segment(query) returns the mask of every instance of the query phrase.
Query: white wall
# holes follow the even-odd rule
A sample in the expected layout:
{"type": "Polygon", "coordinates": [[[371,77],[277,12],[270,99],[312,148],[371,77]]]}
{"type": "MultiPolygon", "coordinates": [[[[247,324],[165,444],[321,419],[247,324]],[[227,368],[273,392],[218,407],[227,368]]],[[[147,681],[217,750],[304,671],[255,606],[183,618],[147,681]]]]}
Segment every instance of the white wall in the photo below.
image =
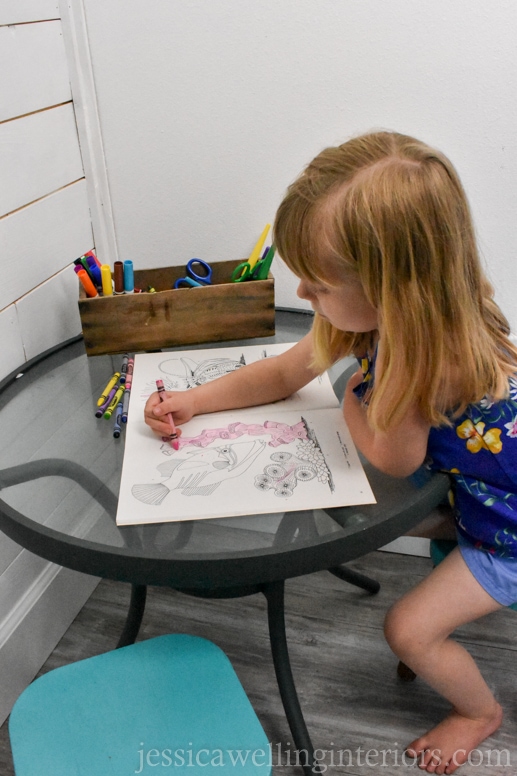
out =
{"type": "MultiPolygon", "coordinates": [[[[0,379],[39,353],[80,332],[77,298],[77,280],[70,263],[94,246],[90,210],[70,86],[70,79],[57,0],[1,0],[0,5],[0,251],[0,379]]],[[[0,724],[7,715],[16,697],[37,672],[98,581],[63,569],[29,553],[0,533],[0,724]]]]}
{"type": "Polygon", "coordinates": [[[94,245],[83,168],[76,127],[62,29],[56,0],[4,0],[0,5],[0,164],[0,256],[2,275],[0,287],[0,332],[4,345],[0,359],[0,379],[33,356],[80,331],[77,303],[77,282],[69,263],[94,245]],[[45,308],[46,327],[41,326],[41,306],[45,308]]]}
{"type": "MultiPolygon", "coordinates": [[[[138,267],[180,264],[195,255],[214,260],[246,256],[265,223],[271,220],[285,187],[324,145],[340,143],[350,135],[379,126],[415,135],[445,151],[455,163],[469,193],[484,255],[497,288],[497,298],[517,330],[517,263],[514,258],[517,242],[517,133],[517,55],[515,44],[517,5],[514,0],[389,0],[246,0],[188,1],[84,0],[118,246],[122,258],[132,258],[138,267]]],[[[295,296],[276,263],[277,304],[292,305],[295,296]]]]}

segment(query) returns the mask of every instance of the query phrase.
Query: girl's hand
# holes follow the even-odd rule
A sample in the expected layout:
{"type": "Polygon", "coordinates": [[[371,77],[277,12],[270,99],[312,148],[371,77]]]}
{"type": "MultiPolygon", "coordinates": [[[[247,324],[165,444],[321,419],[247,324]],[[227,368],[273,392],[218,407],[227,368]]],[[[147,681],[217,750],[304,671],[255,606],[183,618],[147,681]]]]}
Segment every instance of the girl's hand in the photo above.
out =
{"type": "MultiPolygon", "coordinates": [[[[171,392],[165,391],[166,398],[161,402],[158,392],[153,393],[147,401],[144,410],[144,417],[146,424],[150,426],[153,430],[161,436],[169,436],[170,432],[170,427],[167,417],[167,413],[172,413],[173,419],[176,426],[180,425],[188,421],[196,414],[192,391],[171,392]]],[[[178,428],[178,437],[182,431],[178,428]]]]}

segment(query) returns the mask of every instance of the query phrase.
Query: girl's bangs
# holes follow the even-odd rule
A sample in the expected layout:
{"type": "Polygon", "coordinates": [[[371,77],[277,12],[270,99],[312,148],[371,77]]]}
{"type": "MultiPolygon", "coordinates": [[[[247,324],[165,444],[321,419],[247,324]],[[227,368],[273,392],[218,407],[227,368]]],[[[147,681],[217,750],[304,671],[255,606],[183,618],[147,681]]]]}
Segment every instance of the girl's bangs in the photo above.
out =
{"type": "Polygon", "coordinates": [[[319,266],[318,257],[321,252],[319,235],[320,231],[317,224],[317,211],[314,203],[308,201],[292,191],[283,201],[277,213],[274,225],[274,241],[279,254],[287,266],[298,278],[302,278],[317,282],[324,282],[324,274],[319,266]]]}

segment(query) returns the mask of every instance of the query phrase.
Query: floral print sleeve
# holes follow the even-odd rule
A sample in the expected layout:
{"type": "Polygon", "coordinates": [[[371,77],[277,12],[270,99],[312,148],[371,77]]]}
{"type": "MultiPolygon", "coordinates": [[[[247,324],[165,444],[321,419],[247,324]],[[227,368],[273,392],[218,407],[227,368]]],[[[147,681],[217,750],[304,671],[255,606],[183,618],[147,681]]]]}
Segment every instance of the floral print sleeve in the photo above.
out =
{"type": "Polygon", "coordinates": [[[375,363],[376,351],[372,357],[367,353],[357,359],[363,374],[363,379],[361,383],[353,389],[355,394],[361,401],[364,405],[368,405],[369,399],[373,389],[374,381],[375,363]]]}
{"type": "Polygon", "coordinates": [[[473,544],[503,557],[517,557],[517,378],[510,378],[508,399],[495,403],[485,399],[474,405],[469,405],[462,416],[453,420],[452,427],[431,428],[428,447],[429,463],[431,468],[448,472],[454,480],[454,503],[458,528],[462,535],[473,544]]]}

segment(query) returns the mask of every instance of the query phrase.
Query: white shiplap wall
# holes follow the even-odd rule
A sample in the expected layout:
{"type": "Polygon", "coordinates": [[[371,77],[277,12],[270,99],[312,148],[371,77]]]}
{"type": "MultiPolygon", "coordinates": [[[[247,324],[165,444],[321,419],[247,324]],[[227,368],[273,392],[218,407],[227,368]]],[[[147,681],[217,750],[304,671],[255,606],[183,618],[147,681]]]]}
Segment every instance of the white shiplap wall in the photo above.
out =
{"type": "MultiPolygon", "coordinates": [[[[1,282],[0,287],[0,379],[48,348],[80,332],[77,302],[77,281],[70,262],[94,246],[86,181],[78,138],[62,27],[57,0],[0,0],[0,256],[1,282]]],[[[0,533],[0,722],[4,720],[17,696],[36,673],[93,588],[97,581],[50,564],[25,551],[0,533]]]]}
{"type": "Polygon", "coordinates": [[[3,280],[0,290],[0,333],[9,333],[0,361],[0,378],[41,351],[79,332],[80,326],[76,301],[76,279],[69,265],[75,258],[93,247],[91,223],[62,32],[56,0],[7,2],[0,3],[0,71],[3,75],[0,88],[0,256],[3,280]],[[48,324],[42,332],[39,317],[41,292],[44,296],[48,324]],[[70,304],[61,309],[63,287],[69,288],[70,304]]]}

